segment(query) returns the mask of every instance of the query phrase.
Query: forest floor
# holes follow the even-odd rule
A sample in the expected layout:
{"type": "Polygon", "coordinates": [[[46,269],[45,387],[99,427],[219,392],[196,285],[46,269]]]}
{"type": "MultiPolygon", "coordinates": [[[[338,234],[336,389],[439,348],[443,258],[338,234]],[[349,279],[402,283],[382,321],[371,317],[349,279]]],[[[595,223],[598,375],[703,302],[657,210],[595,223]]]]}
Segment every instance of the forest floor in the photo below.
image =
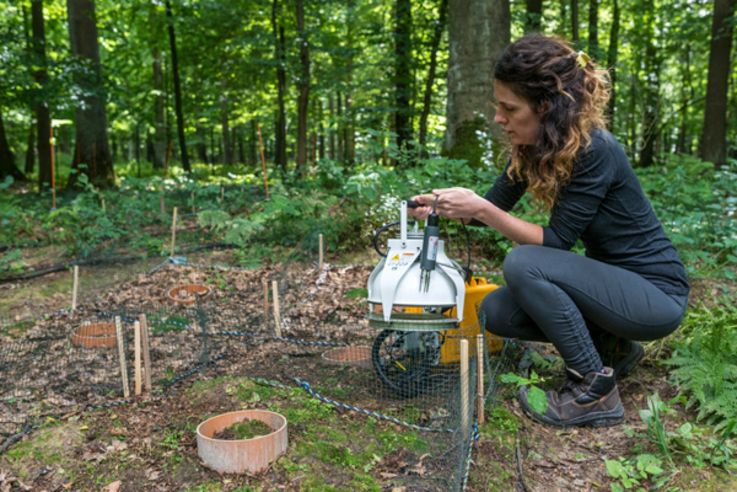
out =
{"type": "MultiPolygon", "coordinates": [[[[41,414],[42,423],[0,454],[0,490],[105,490],[109,491],[174,490],[206,491],[227,490],[382,490],[397,491],[446,490],[436,476],[453,467],[441,434],[426,434],[320,403],[290,381],[287,375],[303,377],[328,395],[359,407],[401,417],[417,417],[425,426],[433,422],[438,400],[409,401],[385,395],[371,370],[325,363],[321,356],[325,348],[284,344],[277,341],[251,343],[213,342],[211,356],[222,355],[223,359],[173,386],[171,390],[133,399],[130,403],[92,411],[87,407],[115,399],[116,367],[110,364],[108,378],[99,391],[69,392],[70,383],[58,387],[48,382],[48,393],[24,406],[18,397],[0,400],[0,423],[23,423],[23,412],[41,414]],[[264,407],[280,412],[289,418],[289,447],[285,455],[266,471],[256,475],[223,475],[206,468],[198,456],[195,426],[207,417],[232,410],[264,407]],[[256,377],[279,381],[287,386],[263,384],[256,377]]],[[[120,307],[144,309],[153,300],[160,306],[169,286],[195,280],[212,286],[210,329],[264,328],[262,278],[279,279],[283,286],[286,329],[289,336],[330,340],[353,345],[370,344],[373,333],[365,322],[365,299],[351,294],[364,288],[372,266],[360,256],[348,265],[319,272],[313,265],[273,265],[249,270],[196,269],[168,266],[148,276],[157,261],[83,270],[80,310],[76,315],[60,312],[70,304],[70,274],[63,272],[21,282],[0,284],[0,317],[7,319],[35,316],[40,319],[26,332],[0,329],[0,343],[7,347],[26,336],[63,335],[88,312],[117,311],[120,307]]],[[[662,361],[669,348],[658,341],[646,346],[646,358],[619,386],[626,413],[625,423],[617,427],[558,429],[536,424],[523,414],[511,386],[500,385],[474,447],[467,490],[532,491],[609,490],[613,483],[604,461],[655,451],[655,445],[644,436],[646,428],[638,413],[647,406],[647,397],[657,392],[664,402],[677,395],[662,361]]],[[[737,490],[737,478],[718,468],[686,465],[671,471],[663,490],[737,490]]],[[[196,360],[198,347],[177,351],[195,338],[183,333],[155,347],[163,366],[153,371],[158,382],[196,360]],[[187,352],[177,364],[168,359],[187,352]]],[[[736,283],[695,281],[691,303],[708,302],[718,292],[737,292],[736,283]]],[[[58,372],[59,359],[26,360],[28,367],[71,381],[69,367],[58,372]]],[[[695,418],[678,405],[665,421],[667,431],[695,418]]],[[[550,358],[537,372],[552,386],[561,369],[561,363],[550,358]]],[[[189,261],[228,262],[227,251],[190,257],[189,261]]],[[[17,361],[7,357],[0,364],[5,372],[17,361]]],[[[640,487],[654,486],[653,476],[640,479],[640,487]]],[[[548,347],[534,346],[539,353],[550,356],[548,347]]],[[[14,433],[7,430],[0,434],[0,442],[14,433]]],[[[49,350],[61,350],[69,345],[50,346],[49,350]]],[[[86,359],[67,359],[69,365],[86,359]]]]}

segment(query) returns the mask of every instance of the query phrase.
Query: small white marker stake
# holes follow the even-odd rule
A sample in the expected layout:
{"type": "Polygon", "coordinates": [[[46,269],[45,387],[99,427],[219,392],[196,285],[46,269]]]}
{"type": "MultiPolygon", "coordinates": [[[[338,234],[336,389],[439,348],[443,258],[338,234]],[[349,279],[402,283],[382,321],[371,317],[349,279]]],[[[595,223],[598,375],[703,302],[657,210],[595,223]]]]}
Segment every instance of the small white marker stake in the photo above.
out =
{"type": "Polygon", "coordinates": [[[137,396],[141,395],[142,389],[142,378],[141,355],[141,327],[139,321],[135,321],[134,324],[134,394],[137,396]]]}
{"type": "Polygon", "coordinates": [[[116,330],[118,350],[124,398],[129,398],[130,394],[125,353],[123,331],[121,320],[119,316],[115,316],[115,320],[116,330]]]}
{"type": "Polygon", "coordinates": [[[275,334],[278,338],[282,336],[281,324],[280,313],[279,296],[278,291],[278,284],[275,279],[272,283],[273,312],[275,325],[275,334]]]}
{"type": "Polygon", "coordinates": [[[319,260],[318,262],[319,266],[319,270],[322,271],[324,255],[323,252],[323,233],[319,234],[319,260]]]}
{"type": "Polygon", "coordinates": [[[178,208],[174,206],[172,215],[171,236],[171,242],[170,255],[173,256],[175,255],[176,229],[177,217],[178,208]]]}
{"type": "Polygon", "coordinates": [[[73,278],[72,301],[72,305],[71,310],[73,313],[76,309],[77,303],[78,290],[79,278],[79,269],[78,265],[74,265],[73,270],[73,278]]]}
{"type": "Polygon", "coordinates": [[[141,326],[142,345],[143,355],[143,363],[145,390],[151,394],[152,388],[152,373],[150,355],[150,338],[148,325],[146,315],[144,314],[140,314],[139,319],[141,326]]]}

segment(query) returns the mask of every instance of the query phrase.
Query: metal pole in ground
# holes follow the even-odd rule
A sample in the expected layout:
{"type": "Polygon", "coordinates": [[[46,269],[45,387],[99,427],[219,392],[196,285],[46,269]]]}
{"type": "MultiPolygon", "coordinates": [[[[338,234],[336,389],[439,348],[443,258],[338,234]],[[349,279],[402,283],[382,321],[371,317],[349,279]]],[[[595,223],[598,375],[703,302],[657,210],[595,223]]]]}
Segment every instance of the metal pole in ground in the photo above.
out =
{"type": "Polygon", "coordinates": [[[461,424],[461,430],[462,442],[465,442],[469,434],[470,422],[469,393],[469,344],[467,339],[460,339],[460,402],[461,424]]]}

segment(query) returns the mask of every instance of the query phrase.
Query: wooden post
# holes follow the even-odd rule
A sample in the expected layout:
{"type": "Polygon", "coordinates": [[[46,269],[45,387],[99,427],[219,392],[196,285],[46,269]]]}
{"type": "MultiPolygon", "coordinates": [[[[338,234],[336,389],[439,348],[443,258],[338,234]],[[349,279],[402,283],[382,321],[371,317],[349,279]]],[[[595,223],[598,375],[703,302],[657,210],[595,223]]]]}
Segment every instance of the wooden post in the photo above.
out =
{"type": "Polygon", "coordinates": [[[462,438],[465,441],[469,434],[469,393],[469,344],[467,339],[461,339],[460,342],[460,403],[461,425],[462,438]]]}
{"type": "Polygon", "coordinates": [[[224,201],[224,186],[221,186],[220,189],[220,202],[223,203],[224,201]]]}
{"type": "Polygon", "coordinates": [[[259,143],[261,161],[262,165],[262,170],[264,179],[265,195],[266,199],[269,199],[268,180],[267,170],[265,162],[264,147],[261,132],[260,124],[257,124],[257,131],[259,143]]]}
{"type": "Polygon", "coordinates": [[[275,279],[272,283],[272,292],[273,308],[274,324],[275,334],[278,338],[282,336],[280,314],[280,309],[278,293],[278,283],[275,279]]]}
{"type": "Polygon", "coordinates": [[[72,300],[72,304],[71,311],[73,312],[76,310],[78,293],[79,275],[79,269],[78,265],[74,265],[73,270],[73,281],[72,300]]]}
{"type": "Polygon", "coordinates": [[[125,353],[123,331],[121,320],[119,316],[115,316],[115,320],[116,330],[118,350],[124,398],[129,398],[130,394],[125,353]]]}
{"type": "Polygon", "coordinates": [[[319,270],[322,271],[323,263],[323,233],[319,234],[319,260],[318,262],[319,266],[319,270]]]}
{"type": "Polygon", "coordinates": [[[195,198],[194,189],[191,192],[191,203],[192,213],[196,215],[195,198]]]}
{"type": "Polygon", "coordinates": [[[152,392],[152,373],[150,355],[150,336],[147,322],[147,318],[145,314],[140,314],[139,319],[141,326],[143,358],[144,382],[146,391],[150,393],[152,392]]]}
{"type": "Polygon", "coordinates": [[[135,321],[134,324],[134,393],[136,396],[140,396],[142,391],[142,378],[141,355],[141,326],[139,321],[135,321]]]}
{"type": "Polygon", "coordinates": [[[174,207],[173,210],[171,230],[171,246],[170,251],[171,251],[170,255],[173,256],[175,255],[176,227],[177,217],[177,211],[178,211],[177,207],[174,207]]]}
{"type": "Polygon", "coordinates": [[[264,325],[268,322],[269,316],[269,291],[268,282],[266,278],[262,278],[263,298],[264,325]]]}
{"type": "Polygon", "coordinates": [[[52,206],[52,210],[56,210],[56,200],[55,177],[55,152],[54,143],[53,126],[50,126],[50,154],[51,176],[52,206]]]}
{"type": "Polygon", "coordinates": [[[101,201],[101,207],[104,213],[106,210],[106,202],[103,196],[100,197],[101,201]]]}
{"type": "Polygon", "coordinates": [[[485,422],[485,401],[484,378],[484,357],[485,353],[484,346],[484,338],[483,334],[477,334],[476,339],[477,365],[477,416],[479,425],[484,424],[485,422]]]}
{"type": "Polygon", "coordinates": [[[160,197],[160,212],[163,216],[166,212],[165,205],[165,199],[163,194],[161,194],[160,197]]]}

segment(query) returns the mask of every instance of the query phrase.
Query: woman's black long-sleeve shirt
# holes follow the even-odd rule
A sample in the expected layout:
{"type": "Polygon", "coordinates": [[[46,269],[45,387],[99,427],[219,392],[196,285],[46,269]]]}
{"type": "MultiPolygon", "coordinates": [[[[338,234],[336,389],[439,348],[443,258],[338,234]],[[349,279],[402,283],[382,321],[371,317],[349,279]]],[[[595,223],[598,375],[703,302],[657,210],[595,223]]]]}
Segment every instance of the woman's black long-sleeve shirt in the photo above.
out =
{"type": "MultiPolygon", "coordinates": [[[[632,271],[647,279],[667,294],[685,296],[690,290],[684,267],[674,247],[668,238],[643,191],[624,151],[610,132],[596,128],[591,134],[591,144],[581,152],[574,164],[570,181],[563,187],[553,208],[548,225],[543,228],[543,245],[566,250],[571,249],[577,240],[581,239],[588,257],[632,271]]],[[[486,199],[505,211],[509,211],[526,191],[527,183],[509,178],[505,169],[485,195],[486,199]]]]}

